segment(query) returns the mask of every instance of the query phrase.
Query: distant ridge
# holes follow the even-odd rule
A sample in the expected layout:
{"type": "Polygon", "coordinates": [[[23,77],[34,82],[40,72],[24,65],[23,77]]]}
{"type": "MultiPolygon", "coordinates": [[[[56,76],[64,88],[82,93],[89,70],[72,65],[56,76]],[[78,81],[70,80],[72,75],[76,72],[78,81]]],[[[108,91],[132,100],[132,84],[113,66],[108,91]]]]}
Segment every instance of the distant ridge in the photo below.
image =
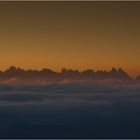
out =
{"type": "Polygon", "coordinates": [[[140,80],[140,75],[135,78],[138,80],[140,80]]]}
{"type": "MultiPolygon", "coordinates": [[[[113,68],[109,71],[96,71],[96,72],[91,69],[88,69],[84,71],[80,72],[77,70],[68,69],[64,68],[60,71],[62,72],[55,72],[50,69],[43,68],[43,69],[39,71],[40,70],[25,70],[21,68],[13,66],[12,66],[7,69],[3,71],[0,71],[0,82],[6,81],[11,82],[19,80],[40,80],[46,82],[50,81],[53,82],[61,82],[78,81],[84,81],[101,80],[132,80],[132,78],[121,68],[115,69],[117,68],[113,68]]],[[[139,77],[136,79],[140,79],[139,77]]]]}

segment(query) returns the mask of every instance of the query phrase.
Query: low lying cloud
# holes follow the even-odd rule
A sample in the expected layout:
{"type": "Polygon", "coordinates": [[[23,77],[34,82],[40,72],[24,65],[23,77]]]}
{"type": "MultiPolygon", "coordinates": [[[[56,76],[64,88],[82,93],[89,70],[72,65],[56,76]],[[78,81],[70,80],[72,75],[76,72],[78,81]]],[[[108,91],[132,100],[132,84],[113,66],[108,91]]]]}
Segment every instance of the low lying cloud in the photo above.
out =
{"type": "Polygon", "coordinates": [[[54,85],[40,86],[18,86],[0,85],[0,113],[1,111],[0,119],[0,138],[66,138],[119,138],[140,138],[140,132],[139,134],[140,126],[140,85],[93,85],[71,84],[63,84],[59,85],[55,84],[54,85]]]}
{"type": "Polygon", "coordinates": [[[114,85],[109,86],[97,85],[90,85],[72,84],[64,84],[60,85],[56,85],[40,86],[17,86],[1,85],[0,88],[0,102],[11,102],[15,103],[32,102],[46,102],[51,100],[53,102],[59,102],[57,101],[65,102],[67,99],[67,102],[72,101],[76,103],[76,102],[89,103],[97,103],[95,104],[104,103],[111,104],[119,102],[138,102],[140,99],[140,86],[133,86],[127,85],[123,86],[119,85],[118,86],[114,85]]]}

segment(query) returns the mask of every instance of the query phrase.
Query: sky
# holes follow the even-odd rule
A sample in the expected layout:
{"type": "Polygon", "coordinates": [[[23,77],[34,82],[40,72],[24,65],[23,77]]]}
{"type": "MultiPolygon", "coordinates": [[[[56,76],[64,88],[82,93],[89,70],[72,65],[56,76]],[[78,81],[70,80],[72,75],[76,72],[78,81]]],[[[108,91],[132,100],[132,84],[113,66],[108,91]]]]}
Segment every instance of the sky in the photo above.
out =
{"type": "Polygon", "coordinates": [[[109,70],[113,67],[123,67],[130,75],[135,76],[140,74],[140,27],[139,29],[140,21],[139,15],[140,11],[140,2],[33,2],[0,2],[0,69],[3,70],[13,65],[27,69],[41,69],[45,67],[50,68],[56,71],[60,71],[63,67],[81,70],[89,69],[90,68],[96,70],[109,70]]]}

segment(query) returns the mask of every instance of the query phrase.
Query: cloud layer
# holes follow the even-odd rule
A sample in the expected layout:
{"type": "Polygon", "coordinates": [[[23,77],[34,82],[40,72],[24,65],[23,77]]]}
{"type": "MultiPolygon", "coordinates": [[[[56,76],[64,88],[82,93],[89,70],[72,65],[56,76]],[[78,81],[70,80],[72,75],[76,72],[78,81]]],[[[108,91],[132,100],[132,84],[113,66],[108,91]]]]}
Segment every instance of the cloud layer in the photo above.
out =
{"type": "Polygon", "coordinates": [[[59,85],[55,84],[54,85],[42,86],[18,86],[0,85],[0,113],[1,111],[0,120],[1,127],[0,130],[0,138],[140,138],[139,130],[140,128],[140,85],[103,85],[63,84],[59,85]]]}

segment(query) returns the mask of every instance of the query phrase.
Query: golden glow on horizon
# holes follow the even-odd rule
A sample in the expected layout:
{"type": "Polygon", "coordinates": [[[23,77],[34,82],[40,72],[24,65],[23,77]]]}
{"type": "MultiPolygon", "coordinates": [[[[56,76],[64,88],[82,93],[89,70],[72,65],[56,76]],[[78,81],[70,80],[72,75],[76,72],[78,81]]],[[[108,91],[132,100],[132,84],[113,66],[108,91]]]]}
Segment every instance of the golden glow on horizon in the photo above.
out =
{"type": "Polygon", "coordinates": [[[40,69],[46,67],[58,72],[62,67],[83,70],[90,68],[94,70],[109,70],[113,67],[121,67],[130,74],[134,76],[138,75],[140,72],[140,65],[139,61],[140,57],[140,38],[139,40],[140,32],[140,20],[139,16],[140,10],[140,3],[138,2],[89,2],[0,2],[0,8],[1,10],[0,15],[1,23],[0,27],[1,31],[0,36],[0,69],[4,70],[10,66],[13,65],[27,69],[40,69]]]}

